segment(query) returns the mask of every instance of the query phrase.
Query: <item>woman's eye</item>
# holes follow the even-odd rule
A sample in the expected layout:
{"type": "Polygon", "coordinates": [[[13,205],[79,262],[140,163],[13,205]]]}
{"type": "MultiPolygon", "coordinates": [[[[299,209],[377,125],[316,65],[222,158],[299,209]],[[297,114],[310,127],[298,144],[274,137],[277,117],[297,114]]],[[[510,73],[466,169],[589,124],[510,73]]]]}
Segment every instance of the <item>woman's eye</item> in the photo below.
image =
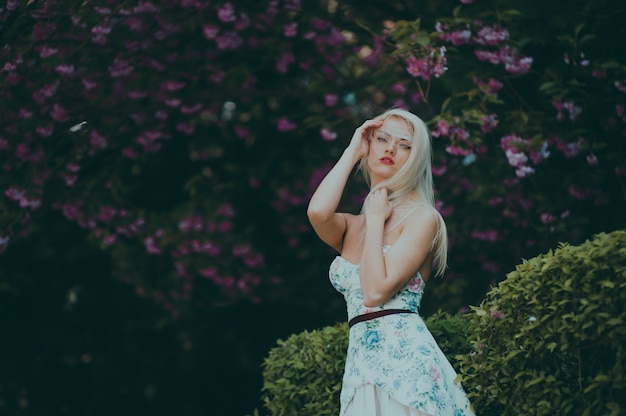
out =
{"type": "Polygon", "coordinates": [[[382,142],[387,142],[387,139],[383,136],[377,136],[377,141],[382,142]]]}
{"type": "Polygon", "coordinates": [[[405,150],[410,150],[411,148],[411,146],[407,144],[400,144],[399,147],[405,150]]]}

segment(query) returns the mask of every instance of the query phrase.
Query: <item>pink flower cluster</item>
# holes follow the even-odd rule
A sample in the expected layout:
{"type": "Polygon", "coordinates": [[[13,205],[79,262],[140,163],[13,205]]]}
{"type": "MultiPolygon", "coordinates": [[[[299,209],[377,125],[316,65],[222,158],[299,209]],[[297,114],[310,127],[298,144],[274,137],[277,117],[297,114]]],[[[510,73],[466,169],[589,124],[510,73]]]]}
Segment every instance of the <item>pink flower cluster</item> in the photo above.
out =
{"type": "Polygon", "coordinates": [[[482,80],[475,76],[472,79],[475,84],[486,94],[491,96],[496,97],[499,90],[502,88],[503,84],[499,81],[495,79],[491,78],[486,82],[482,80]]]}
{"type": "MultiPolygon", "coordinates": [[[[500,144],[506,155],[509,165],[516,168],[516,177],[521,178],[525,177],[535,172],[534,168],[528,165],[529,158],[524,151],[529,151],[530,149],[530,141],[515,135],[508,135],[501,138],[500,144]]],[[[530,151],[530,158],[535,165],[538,164],[549,156],[548,147],[548,143],[543,143],[541,149],[534,151],[530,151]]]]}
{"type": "Polygon", "coordinates": [[[521,55],[515,50],[506,45],[495,51],[483,50],[475,49],[475,56],[481,61],[488,61],[493,64],[502,64],[505,66],[505,70],[510,73],[516,75],[523,75],[529,72],[529,71],[533,62],[533,57],[525,57],[521,55]]]}
{"type": "Polygon", "coordinates": [[[574,104],[573,100],[566,101],[564,102],[560,100],[553,100],[552,104],[558,112],[556,117],[558,121],[563,121],[565,118],[565,113],[567,113],[568,117],[571,121],[575,121],[579,117],[582,112],[582,108],[574,104]]]}
{"type": "Polygon", "coordinates": [[[407,67],[406,69],[408,73],[415,77],[421,78],[426,81],[430,80],[432,75],[437,78],[444,74],[447,69],[446,64],[447,64],[446,51],[445,47],[443,46],[437,48],[430,48],[424,57],[418,58],[412,55],[409,56],[406,60],[407,67]]]}
{"type": "Polygon", "coordinates": [[[443,119],[438,121],[435,129],[431,133],[432,136],[438,138],[445,137],[449,138],[451,144],[446,147],[446,152],[453,155],[462,156],[469,156],[474,154],[473,145],[469,140],[470,136],[469,131],[463,128],[458,126],[459,120],[460,119],[456,118],[451,122],[455,124],[452,124],[448,121],[443,119]]]}

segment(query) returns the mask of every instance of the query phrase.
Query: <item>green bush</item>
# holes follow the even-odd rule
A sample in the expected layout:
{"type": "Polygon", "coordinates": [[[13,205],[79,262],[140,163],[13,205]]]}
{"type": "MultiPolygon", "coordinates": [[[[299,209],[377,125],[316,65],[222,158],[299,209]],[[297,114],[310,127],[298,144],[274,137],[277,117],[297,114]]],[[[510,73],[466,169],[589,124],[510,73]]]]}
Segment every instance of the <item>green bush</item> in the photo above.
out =
{"type": "Polygon", "coordinates": [[[480,306],[475,308],[468,332],[473,351],[457,358],[461,369],[463,383],[475,408],[482,415],[616,415],[626,413],[625,341],[626,334],[626,231],[616,231],[609,234],[599,234],[579,246],[561,245],[555,250],[524,261],[495,288],[490,291],[480,306]]]}
{"type": "Polygon", "coordinates": [[[339,414],[339,398],[348,342],[348,324],[344,322],[336,325],[292,335],[287,340],[278,340],[278,346],[272,349],[263,364],[264,370],[263,403],[272,416],[308,415],[315,416],[339,414]]]}
{"type": "MultiPolygon", "coordinates": [[[[263,364],[264,370],[263,403],[272,416],[309,415],[313,416],[334,415],[339,414],[339,397],[348,341],[348,332],[347,323],[343,322],[335,325],[312,331],[306,331],[290,336],[287,340],[278,340],[278,346],[272,349],[263,364]]],[[[448,357],[460,356],[469,352],[470,345],[467,341],[466,331],[469,325],[469,319],[465,316],[438,312],[425,320],[427,325],[448,357]]]]}

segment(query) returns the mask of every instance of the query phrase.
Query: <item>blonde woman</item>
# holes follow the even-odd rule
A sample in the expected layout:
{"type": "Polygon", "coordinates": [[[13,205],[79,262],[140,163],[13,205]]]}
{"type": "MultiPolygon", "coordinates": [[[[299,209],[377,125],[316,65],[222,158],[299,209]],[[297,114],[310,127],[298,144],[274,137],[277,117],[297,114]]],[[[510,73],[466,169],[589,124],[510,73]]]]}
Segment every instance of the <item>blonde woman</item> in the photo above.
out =
{"type": "Polygon", "coordinates": [[[320,238],[339,253],[330,266],[330,282],[346,299],[350,329],[349,344],[341,394],[341,416],[390,416],[401,415],[424,416],[460,416],[473,415],[462,387],[454,381],[456,374],[419,316],[418,311],[425,283],[431,275],[443,275],[447,259],[447,235],[444,220],[434,207],[430,136],[424,123],[419,117],[405,110],[393,109],[359,126],[339,160],[320,184],[310,201],[307,214],[313,227],[320,238]],[[336,212],[351,170],[358,163],[370,187],[370,191],[359,215],[336,212]]]}

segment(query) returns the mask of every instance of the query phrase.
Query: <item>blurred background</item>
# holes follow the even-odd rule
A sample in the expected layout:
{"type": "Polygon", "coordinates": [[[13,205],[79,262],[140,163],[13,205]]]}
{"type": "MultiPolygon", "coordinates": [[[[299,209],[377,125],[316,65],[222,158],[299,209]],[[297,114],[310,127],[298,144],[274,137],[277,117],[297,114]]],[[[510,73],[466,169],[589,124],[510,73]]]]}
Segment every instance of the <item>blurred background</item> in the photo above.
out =
{"type": "MultiPolygon", "coordinates": [[[[559,242],[579,243],[598,232],[624,228],[626,157],[626,67],[623,20],[626,9],[618,0],[547,1],[419,0],[413,1],[271,0],[255,1],[170,0],[138,1],[8,0],[0,5],[0,190],[0,415],[247,415],[261,409],[262,361],[278,339],[345,320],[345,304],[327,281],[328,267],[335,254],[319,241],[306,220],[307,199],[363,121],[391,107],[407,108],[422,117],[432,130],[437,207],[447,221],[450,238],[449,269],[444,278],[429,280],[421,310],[425,317],[439,310],[464,314],[521,261],[556,247],[559,242]]],[[[340,209],[357,213],[367,188],[355,172],[340,209]]]]}

